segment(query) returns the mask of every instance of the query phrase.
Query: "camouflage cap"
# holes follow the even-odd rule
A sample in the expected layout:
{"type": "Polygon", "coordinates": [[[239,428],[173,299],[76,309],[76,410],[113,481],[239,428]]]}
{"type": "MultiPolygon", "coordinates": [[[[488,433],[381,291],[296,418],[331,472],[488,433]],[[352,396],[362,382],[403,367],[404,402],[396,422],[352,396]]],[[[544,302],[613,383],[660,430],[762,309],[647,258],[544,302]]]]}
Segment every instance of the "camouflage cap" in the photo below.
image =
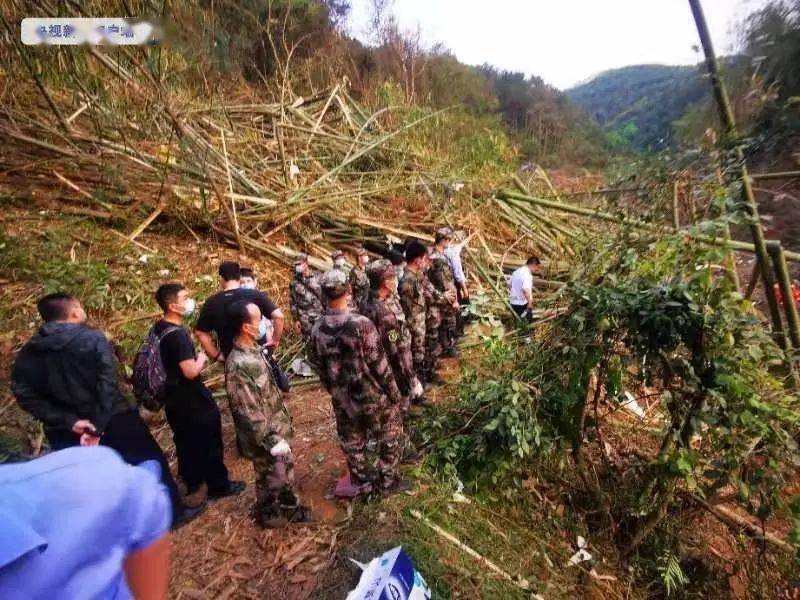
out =
{"type": "Polygon", "coordinates": [[[388,259],[380,259],[370,262],[366,267],[366,272],[370,282],[370,286],[374,289],[378,289],[381,283],[386,279],[396,276],[396,268],[388,259]]]}
{"type": "Polygon", "coordinates": [[[335,299],[340,297],[347,292],[350,287],[347,276],[343,270],[337,269],[332,269],[324,273],[320,280],[320,286],[324,295],[329,299],[335,299]]]}
{"type": "Polygon", "coordinates": [[[445,226],[436,230],[435,237],[436,241],[443,239],[451,239],[453,236],[453,230],[449,226],[445,226]]]}

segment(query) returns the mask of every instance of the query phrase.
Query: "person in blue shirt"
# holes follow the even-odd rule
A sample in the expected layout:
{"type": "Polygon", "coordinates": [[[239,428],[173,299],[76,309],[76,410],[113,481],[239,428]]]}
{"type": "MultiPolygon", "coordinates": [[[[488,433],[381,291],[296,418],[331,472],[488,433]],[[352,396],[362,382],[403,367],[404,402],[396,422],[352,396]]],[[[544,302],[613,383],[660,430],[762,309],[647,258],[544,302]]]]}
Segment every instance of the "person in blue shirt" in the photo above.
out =
{"type": "Polygon", "coordinates": [[[148,461],[136,467],[126,464],[114,450],[100,446],[67,448],[27,462],[0,465],[0,598],[7,600],[64,599],[163,599],[167,593],[171,504],[167,490],[159,481],[160,467],[156,461],[148,461]]]}

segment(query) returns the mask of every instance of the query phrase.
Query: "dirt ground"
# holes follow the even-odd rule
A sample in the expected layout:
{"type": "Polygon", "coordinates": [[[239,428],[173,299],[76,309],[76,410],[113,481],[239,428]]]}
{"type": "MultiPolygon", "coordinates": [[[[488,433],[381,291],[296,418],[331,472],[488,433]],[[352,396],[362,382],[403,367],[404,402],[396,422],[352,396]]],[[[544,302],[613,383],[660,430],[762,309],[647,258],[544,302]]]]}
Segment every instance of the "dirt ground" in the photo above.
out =
{"type": "MultiPolygon", "coordinates": [[[[320,584],[336,556],[337,527],[347,518],[346,505],[335,502],[331,495],[336,481],[344,472],[345,462],[336,437],[334,419],[328,394],[318,386],[307,386],[303,391],[292,392],[288,405],[293,417],[295,436],[293,442],[296,464],[296,479],[302,500],[313,508],[317,522],[311,525],[293,526],[278,530],[261,530],[248,515],[255,498],[252,463],[238,455],[235,445],[235,436],[226,400],[221,401],[226,458],[231,478],[246,481],[247,489],[240,497],[214,501],[203,515],[174,534],[169,596],[173,598],[309,598],[320,584]]],[[[159,441],[174,462],[174,450],[167,428],[159,432],[159,441]]]]}

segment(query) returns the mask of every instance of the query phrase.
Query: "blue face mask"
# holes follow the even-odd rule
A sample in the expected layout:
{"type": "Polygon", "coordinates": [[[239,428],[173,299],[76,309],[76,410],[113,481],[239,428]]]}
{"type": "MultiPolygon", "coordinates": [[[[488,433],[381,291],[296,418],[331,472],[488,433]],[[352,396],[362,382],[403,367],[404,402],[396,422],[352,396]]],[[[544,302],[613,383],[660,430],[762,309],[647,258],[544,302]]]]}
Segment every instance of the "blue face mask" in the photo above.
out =
{"type": "Polygon", "coordinates": [[[260,322],[259,325],[258,335],[258,339],[261,339],[266,336],[267,330],[267,321],[266,317],[262,317],[260,322]]]}

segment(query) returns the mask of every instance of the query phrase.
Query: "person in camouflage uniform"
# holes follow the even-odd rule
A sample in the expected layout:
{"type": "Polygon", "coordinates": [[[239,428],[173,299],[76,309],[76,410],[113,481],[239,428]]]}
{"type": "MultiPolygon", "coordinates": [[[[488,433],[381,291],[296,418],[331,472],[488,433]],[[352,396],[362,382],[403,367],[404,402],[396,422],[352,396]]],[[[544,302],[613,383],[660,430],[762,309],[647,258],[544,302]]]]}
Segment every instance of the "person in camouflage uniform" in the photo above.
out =
{"type": "Polygon", "coordinates": [[[256,479],[256,501],[253,510],[256,521],[262,527],[279,527],[291,522],[306,522],[310,520],[310,511],[300,503],[294,487],[294,458],[289,444],[292,434],[291,420],[280,391],[274,382],[271,370],[257,342],[261,335],[261,312],[255,304],[244,301],[231,306],[231,315],[238,333],[225,364],[226,387],[240,451],[253,462],[256,479]]]}
{"type": "Polygon", "coordinates": [[[321,280],[321,287],[327,306],[326,312],[313,327],[309,347],[309,354],[323,384],[331,396],[337,424],[337,430],[347,461],[352,484],[363,494],[397,491],[408,488],[408,483],[400,479],[399,465],[403,449],[404,435],[400,408],[401,396],[380,341],[378,331],[370,320],[363,316],[349,311],[347,307],[350,285],[343,271],[334,269],[324,274],[321,280]]]}
{"type": "Polygon", "coordinates": [[[369,254],[362,246],[357,249],[356,263],[349,273],[349,281],[351,286],[354,306],[360,311],[363,304],[367,299],[370,291],[370,283],[365,269],[369,259],[369,254]]]}
{"type": "MultiPolygon", "coordinates": [[[[331,253],[331,259],[333,263],[332,271],[342,271],[348,279],[350,271],[347,267],[347,263],[345,255],[341,250],[336,250],[331,253]]],[[[348,297],[347,307],[352,312],[357,312],[358,308],[353,297],[352,292],[348,297]]],[[[324,304],[324,297],[323,299],[323,306],[324,304]]]]}
{"type": "Polygon", "coordinates": [[[306,254],[298,254],[295,260],[295,277],[290,286],[290,310],[303,338],[308,341],[313,325],[323,312],[321,296],[318,279],[312,275],[306,254]]]}
{"type": "Polygon", "coordinates": [[[426,324],[427,304],[422,282],[424,275],[422,271],[422,267],[426,251],[425,246],[418,242],[413,241],[408,244],[405,252],[406,264],[403,277],[400,281],[398,288],[399,301],[405,316],[408,329],[411,339],[411,353],[414,370],[422,380],[426,382],[426,324]]]}
{"type": "Polygon", "coordinates": [[[397,283],[395,267],[386,258],[370,262],[366,270],[371,285],[367,300],[363,303],[361,314],[370,319],[376,327],[403,400],[401,407],[405,419],[407,417],[411,401],[420,400],[423,393],[422,386],[414,370],[411,349],[411,336],[407,328],[404,314],[401,309],[398,316],[393,300],[397,283]]]}
{"type": "Polygon", "coordinates": [[[442,313],[450,302],[444,294],[437,289],[429,279],[430,260],[427,255],[423,258],[422,269],[421,286],[425,297],[426,311],[425,375],[426,382],[436,385],[441,385],[445,382],[437,373],[440,358],[443,350],[441,340],[442,313]]]}
{"type": "Polygon", "coordinates": [[[442,355],[448,357],[458,357],[458,351],[455,345],[457,333],[457,320],[459,308],[457,301],[457,293],[455,283],[449,261],[443,252],[452,243],[453,231],[448,227],[442,227],[435,232],[435,243],[430,254],[431,266],[428,273],[428,277],[438,291],[447,296],[449,303],[441,305],[441,323],[439,331],[440,342],[442,349],[442,355]]]}

